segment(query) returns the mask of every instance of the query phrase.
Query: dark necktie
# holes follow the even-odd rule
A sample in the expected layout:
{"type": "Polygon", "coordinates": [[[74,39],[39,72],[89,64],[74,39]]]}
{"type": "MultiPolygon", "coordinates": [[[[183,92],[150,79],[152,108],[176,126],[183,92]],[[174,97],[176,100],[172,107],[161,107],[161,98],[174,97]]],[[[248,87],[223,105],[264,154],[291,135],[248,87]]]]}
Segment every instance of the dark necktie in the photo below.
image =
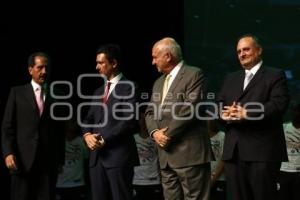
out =
{"type": "Polygon", "coordinates": [[[107,82],[107,84],[105,90],[105,94],[103,99],[103,103],[106,103],[108,99],[110,87],[111,86],[111,82],[107,82]]]}

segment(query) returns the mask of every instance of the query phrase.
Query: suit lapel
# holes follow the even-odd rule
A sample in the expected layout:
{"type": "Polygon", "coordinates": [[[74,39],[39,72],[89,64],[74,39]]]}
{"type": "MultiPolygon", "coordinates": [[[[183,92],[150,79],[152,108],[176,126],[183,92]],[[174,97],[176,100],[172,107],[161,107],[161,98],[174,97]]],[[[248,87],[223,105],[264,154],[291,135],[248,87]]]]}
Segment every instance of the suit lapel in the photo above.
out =
{"type": "MultiPolygon", "coordinates": [[[[99,88],[95,95],[100,96],[101,94],[104,98],[105,89],[105,86],[103,86],[99,88]]],[[[99,114],[99,118],[101,116],[100,113],[104,112],[104,110],[102,106],[95,106],[95,107],[97,111],[98,112],[95,112],[99,114]]],[[[99,98],[101,99],[94,99],[93,102],[96,103],[103,103],[103,98],[99,98]]],[[[109,98],[106,103],[108,104],[109,98]]]]}
{"type": "Polygon", "coordinates": [[[240,99],[252,89],[254,88],[256,84],[262,81],[263,77],[263,72],[264,70],[262,69],[262,65],[259,70],[256,73],[245,89],[242,93],[238,99],[240,99]]]}
{"type": "MultiPolygon", "coordinates": [[[[115,95],[113,95],[113,93],[119,95],[120,95],[120,94],[122,91],[122,87],[123,87],[121,83],[120,85],[120,81],[123,81],[127,79],[123,77],[125,76],[122,76],[122,77],[119,81],[115,86],[113,90],[111,92],[108,98],[107,103],[108,104],[115,99],[115,95]]],[[[104,90],[103,92],[105,92],[104,90]]]]}
{"type": "Polygon", "coordinates": [[[167,93],[173,93],[176,88],[176,87],[183,77],[184,75],[185,69],[184,65],[183,65],[180,70],[179,70],[177,75],[173,81],[167,93]]]}
{"type": "MultiPolygon", "coordinates": [[[[166,107],[166,104],[164,103],[168,102],[168,94],[172,94],[172,96],[175,96],[174,92],[178,84],[179,84],[183,77],[185,72],[185,68],[184,65],[183,65],[178,72],[178,73],[172,83],[168,91],[167,90],[167,94],[166,97],[162,106],[162,110],[163,109],[166,107]]],[[[164,78],[163,80],[161,89],[161,95],[162,93],[164,81],[164,78]]]]}
{"type": "Polygon", "coordinates": [[[98,103],[100,101],[101,104],[103,101],[103,100],[105,93],[105,85],[104,85],[99,88],[98,89],[98,90],[95,95],[100,96],[102,95],[102,98],[93,100],[98,103]]]}
{"type": "Polygon", "coordinates": [[[244,82],[245,76],[244,70],[241,70],[238,74],[235,81],[231,82],[235,84],[233,86],[232,84],[232,89],[233,87],[235,92],[236,90],[235,94],[235,98],[234,99],[238,100],[243,93],[244,92],[243,89],[244,82]]]}
{"type": "Polygon", "coordinates": [[[45,99],[43,112],[41,116],[42,117],[45,113],[49,113],[50,106],[54,101],[54,100],[50,94],[49,93],[47,89],[43,92],[45,92],[45,99]]]}
{"type": "Polygon", "coordinates": [[[25,97],[28,101],[37,114],[39,115],[39,113],[37,103],[35,97],[35,96],[32,85],[31,84],[27,84],[25,87],[24,95],[25,97]]]}
{"type": "Polygon", "coordinates": [[[152,93],[152,102],[156,104],[156,108],[160,108],[161,104],[162,96],[163,86],[166,75],[161,75],[157,80],[154,85],[154,87],[152,93]]]}

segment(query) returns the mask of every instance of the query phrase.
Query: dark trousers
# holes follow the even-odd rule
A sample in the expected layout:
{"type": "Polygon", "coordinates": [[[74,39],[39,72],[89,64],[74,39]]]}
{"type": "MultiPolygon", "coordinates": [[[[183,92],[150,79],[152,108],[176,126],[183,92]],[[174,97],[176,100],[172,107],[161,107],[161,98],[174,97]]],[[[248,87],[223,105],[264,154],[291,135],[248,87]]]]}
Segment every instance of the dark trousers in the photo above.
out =
{"type": "Polygon", "coordinates": [[[277,200],[277,183],[279,175],[279,171],[281,163],[279,162],[261,162],[239,161],[225,161],[225,170],[227,185],[232,196],[232,200],[264,200],[268,199],[277,200]]]}
{"type": "Polygon", "coordinates": [[[55,194],[55,189],[56,179],[57,175],[48,171],[42,170],[35,168],[28,172],[23,172],[13,173],[11,176],[11,200],[54,200],[55,194]]]}
{"type": "Polygon", "coordinates": [[[159,183],[159,185],[133,185],[133,186],[135,193],[133,200],[161,200],[165,199],[163,197],[162,187],[159,183]]]}
{"type": "Polygon", "coordinates": [[[10,186],[11,188],[10,183],[10,178],[8,170],[3,162],[3,160],[1,160],[0,163],[0,179],[1,191],[0,198],[2,199],[9,200],[10,198],[10,186]]]}
{"type": "Polygon", "coordinates": [[[227,191],[226,186],[226,181],[216,181],[214,185],[211,187],[210,194],[210,200],[226,200],[226,193],[227,195],[226,189],[227,191]]]}
{"type": "Polygon", "coordinates": [[[178,168],[172,168],[167,165],[167,168],[161,169],[161,173],[163,190],[164,196],[166,200],[183,200],[181,199],[190,200],[209,200],[210,188],[210,175],[211,171],[210,168],[210,163],[205,163],[205,164],[186,167],[178,168]]]}
{"type": "Polygon", "coordinates": [[[133,167],[125,167],[105,168],[99,160],[95,167],[90,167],[90,175],[91,185],[92,199],[95,200],[132,200],[133,196],[132,185],[133,171],[133,167]]]}
{"type": "Polygon", "coordinates": [[[79,187],[63,188],[57,188],[56,191],[56,200],[87,200],[88,195],[87,194],[87,190],[85,186],[77,186],[79,187]]]}
{"type": "Polygon", "coordinates": [[[300,198],[299,196],[300,184],[300,172],[282,172],[281,170],[280,174],[279,183],[280,183],[279,198],[281,200],[295,200],[300,198]]]}

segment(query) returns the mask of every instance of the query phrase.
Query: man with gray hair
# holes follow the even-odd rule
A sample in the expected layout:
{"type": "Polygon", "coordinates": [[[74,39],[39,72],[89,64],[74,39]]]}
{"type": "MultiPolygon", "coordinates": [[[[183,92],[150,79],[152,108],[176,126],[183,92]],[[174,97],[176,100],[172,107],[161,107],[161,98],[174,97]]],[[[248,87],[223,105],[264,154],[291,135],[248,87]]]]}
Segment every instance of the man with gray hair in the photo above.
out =
{"type": "Polygon", "coordinates": [[[195,109],[203,99],[205,88],[205,81],[202,70],[196,67],[191,67],[184,63],[180,46],[173,38],[164,38],[155,43],[152,50],[152,62],[163,75],[154,82],[152,99],[146,111],[146,123],[150,135],[155,141],[158,146],[159,158],[165,200],[177,200],[181,199],[192,200],[208,200],[210,187],[209,183],[210,177],[210,145],[208,135],[204,128],[204,124],[196,118],[199,111],[195,109]]]}

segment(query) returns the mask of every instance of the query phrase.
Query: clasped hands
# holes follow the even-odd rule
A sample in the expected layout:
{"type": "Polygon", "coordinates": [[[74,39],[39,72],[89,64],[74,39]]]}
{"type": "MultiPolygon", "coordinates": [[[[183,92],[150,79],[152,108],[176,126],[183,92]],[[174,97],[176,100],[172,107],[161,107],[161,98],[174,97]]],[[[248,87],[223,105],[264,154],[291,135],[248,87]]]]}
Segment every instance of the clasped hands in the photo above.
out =
{"type": "Polygon", "coordinates": [[[247,118],[247,110],[244,108],[239,104],[235,102],[232,102],[234,103],[230,106],[224,106],[223,110],[222,111],[221,117],[223,120],[231,123],[232,122],[238,122],[247,118]]]}
{"type": "Polygon", "coordinates": [[[168,127],[166,127],[155,131],[152,136],[155,141],[161,148],[165,148],[169,143],[170,141],[170,137],[168,137],[165,133],[168,129],[168,127]]]}
{"type": "Polygon", "coordinates": [[[10,154],[6,156],[5,159],[5,163],[7,168],[11,171],[19,170],[18,169],[15,155],[11,154],[10,154]]]}
{"type": "Polygon", "coordinates": [[[90,150],[94,150],[101,149],[105,144],[105,142],[100,134],[97,134],[88,132],[84,135],[84,139],[87,145],[90,150]]]}

